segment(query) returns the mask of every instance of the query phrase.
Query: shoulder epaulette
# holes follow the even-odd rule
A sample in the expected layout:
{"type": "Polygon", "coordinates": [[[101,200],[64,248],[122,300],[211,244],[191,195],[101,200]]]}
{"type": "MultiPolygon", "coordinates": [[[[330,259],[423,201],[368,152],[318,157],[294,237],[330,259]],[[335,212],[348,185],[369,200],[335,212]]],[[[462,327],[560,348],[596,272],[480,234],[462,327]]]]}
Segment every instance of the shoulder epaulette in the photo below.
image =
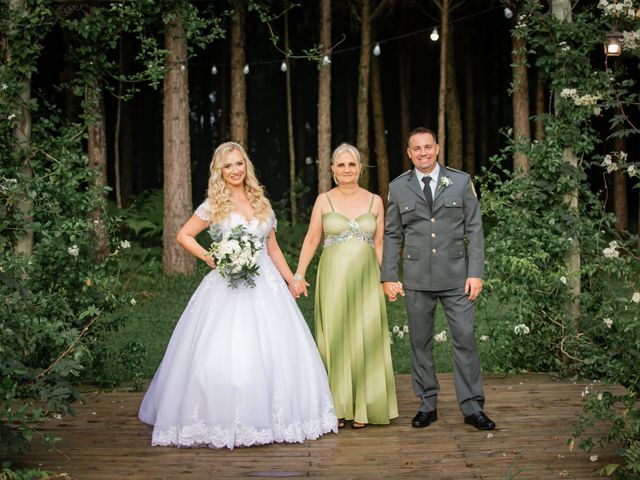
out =
{"type": "Polygon", "coordinates": [[[454,172],[468,176],[469,175],[468,173],[461,170],[455,169],[449,166],[445,166],[446,169],[450,171],[454,172]]]}
{"type": "Polygon", "coordinates": [[[405,177],[406,176],[411,173],[412,169],[409,169],[398,176],[389,183],[393,183],[401,178],[405,177]]]}

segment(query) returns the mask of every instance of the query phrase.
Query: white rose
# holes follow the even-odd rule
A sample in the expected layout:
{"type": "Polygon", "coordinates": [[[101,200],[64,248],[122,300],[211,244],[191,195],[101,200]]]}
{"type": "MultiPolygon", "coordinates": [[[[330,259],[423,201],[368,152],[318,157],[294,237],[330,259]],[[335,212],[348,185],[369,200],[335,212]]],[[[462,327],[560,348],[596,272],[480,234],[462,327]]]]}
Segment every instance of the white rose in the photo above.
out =
{"type": "Polygon", "coordinates": [[[611,329],[613,322],[613,320],[612,319],[607,317],[603,319],[603,323],[607,326],[607,328],[611,329]]]}
{"type": "Polygon", "coordinates": [[[634,292],[634,293],[632,297],[632,301],[635,303],[640,303],[640,292],[634,292]]]}

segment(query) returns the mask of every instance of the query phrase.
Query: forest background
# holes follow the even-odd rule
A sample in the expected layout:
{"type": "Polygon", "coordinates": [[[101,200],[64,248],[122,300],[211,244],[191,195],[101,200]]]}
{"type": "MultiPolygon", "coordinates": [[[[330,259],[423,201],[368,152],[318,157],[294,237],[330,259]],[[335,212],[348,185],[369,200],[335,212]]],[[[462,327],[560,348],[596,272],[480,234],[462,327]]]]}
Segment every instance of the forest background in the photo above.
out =
{"type": "MultiPolygon", "coordinates": [[[[344,140],[358,146],[368,167],[361,184],[385,197],[389,180],[410,167],[403,148],[407,131],[421,124],[438,131],[442,162],[476,176],[487,236],[486,292],[477,306],[480,344],[485,371],[544,371],[624,385],[627,394],[614,396],[603,387],[586,392],[585,414],[567,437],[589,451],[602,441],[621,445],[621,462],[607,466],[606,473],[621,478],[640,473],[640,416],[637,401],[640,355],[638,223],[638,60],[640,53],[640,8],[634,0],[588,2],[476,0],[228,1],[150,1],[3,0],[0,4],[2,31],[0,78],[0,363],[2,369],[0,441],[4,459],[28,448],[43,418],[70,413],[83,381],[109,386],[132,380],[135,387],[154,370],[182,306],[200,277],[195,261],[174,243],[176,231],[204,198],[212,150],[228,138],[245,145],[280,219],[279,235],[289,262],[294,266],[314,195],[331,187],[330,150],[344,140]],[[598,440],[588,435],[588,425],[604,419],[611,422],[608,436],[598,440]]],[[[390,305],[396,371],[409,368],[402,307],[390,305]]],[[[312,325],[312,304],[305,300],[300,306],[312,325]]],[[[445,342],[440,342],[440,366],[447,369],[445,342]]],[[[10,462],[2,462],[3,473],[12,474],[10,462]]]]}

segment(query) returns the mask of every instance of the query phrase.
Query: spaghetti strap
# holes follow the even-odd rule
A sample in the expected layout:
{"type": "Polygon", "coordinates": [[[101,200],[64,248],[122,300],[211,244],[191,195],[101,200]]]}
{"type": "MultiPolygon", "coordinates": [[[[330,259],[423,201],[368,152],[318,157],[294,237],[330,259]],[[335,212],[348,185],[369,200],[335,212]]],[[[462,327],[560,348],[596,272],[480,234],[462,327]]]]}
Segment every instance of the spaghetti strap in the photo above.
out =
{"type": "Polygon", "coordinates": [[[371,210],[375,196],[376,195],[372,194],[368,212],[371,212],[371,210]]]}
{"type": "Polygon", "coordinates": [[[330,205],[333,212],[335,212],[335,210],[331,202],[330,198],[328,194],[328,193],[329,192],[325,193],[327,199],[330,205]]]}

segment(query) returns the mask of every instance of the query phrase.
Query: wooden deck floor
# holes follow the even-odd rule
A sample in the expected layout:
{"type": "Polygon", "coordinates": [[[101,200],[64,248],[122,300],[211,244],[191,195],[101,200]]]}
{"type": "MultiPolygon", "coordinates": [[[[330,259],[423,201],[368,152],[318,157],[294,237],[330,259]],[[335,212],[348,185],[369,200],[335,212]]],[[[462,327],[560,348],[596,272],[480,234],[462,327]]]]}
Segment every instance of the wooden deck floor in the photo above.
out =
{"type": "Polygon", "coordinates": [[[579,415],[583,401],[581,394],[586,384],[555,380],[545,375],[506,377],[485,376],[486,410],[499,427],[489,435],[463,424],[455,399],[452,376],[440,374],[439,420],[424,430],[409,427],[417,405],[407,374],[396,376],[400,415],[390,426],[369,426],[362,430],[345,429],[304,444],[281,444],[237,449],[185,449],[150,447],[151,428],[140,423],[136,416],[142,393],[119,392],[85,393],[84,404],[78,406],[76,418],[50,419],[43,427],[43,431],[64,437],[57,446],[68,458],[39,446],[16,461],[23,466],[40,467],[56,473],[66,472],[75,480],[117,480],[212,479],[236,477],[310,477],[339,479],[354,478],[500,479],[507,478],[548,479],[592,479],[594,470],[618,459],[614,448],[596,452],[600,458],[593,463],[585,452],[568,450],[567,443],[571,424],[579,415]]]}

